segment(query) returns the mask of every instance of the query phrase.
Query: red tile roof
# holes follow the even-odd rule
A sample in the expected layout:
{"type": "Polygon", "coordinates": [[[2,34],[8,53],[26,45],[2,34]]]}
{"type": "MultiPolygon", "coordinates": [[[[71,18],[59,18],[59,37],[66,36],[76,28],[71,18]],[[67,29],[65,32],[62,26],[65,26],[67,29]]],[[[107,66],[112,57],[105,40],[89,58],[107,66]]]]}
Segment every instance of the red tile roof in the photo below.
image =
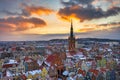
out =
{"type": "Polygon", "coordinates": [[[18,66],[18,64],[16,63],[14,64],[5,64],[1,67],[4,68],[9,68],[15,66],[13,65],[18,66]]]}
{"type": "Polygon", "coordinates": [[[93,72],[94,75],[97,76],[99,72],[99,70],[93,69],[89,69],[89,72],[93,72]]]}
{"type": "Polygon", "coordinates": [[[69,52],[72,56],[76,54],[76,51],[69,51],[69,52]]]}
{"type": "MultiPolygon", "coordinates": [[[[48,56],[46,60],[46,62],[51,63],[49,64],[53,65],[57,64],[58,66],[57,62],[61,62],[61,59],[58,54],[52,54],[48,56]]],[[[61,64],[62,63],[58,64],[61,65],[61,64]]]]}
{"type": "Polygon", "coordinates": [[[26,62],[32,62],[35,61],[31,58],[27,56],[24,58],[25,63],[26,62]]]}
{"type": "Polygon", "coordinates": [[[106,72],[107,71],[106,68],[100,68],[101,73],[102,72],[106,72]]]}
{"type": "Polygon", "coordinates": [[[48,56],[46,60],[46,61],[50,63],[53,62],[54,62],[54,61],[57,56],[56,54],[52,54],[48,56]]]}
{"type": "Polygon", "coordinates": [[[78,74],[82,74],[84,77],[86,74],[86,72],[84,70],[80,69],[78,70],[78,74]]]}
{"type": "Polygon", "coordinates": [[[27,78],[25,75],[21,75],[21,78],[24,80],[28,79],[27,78]]]}

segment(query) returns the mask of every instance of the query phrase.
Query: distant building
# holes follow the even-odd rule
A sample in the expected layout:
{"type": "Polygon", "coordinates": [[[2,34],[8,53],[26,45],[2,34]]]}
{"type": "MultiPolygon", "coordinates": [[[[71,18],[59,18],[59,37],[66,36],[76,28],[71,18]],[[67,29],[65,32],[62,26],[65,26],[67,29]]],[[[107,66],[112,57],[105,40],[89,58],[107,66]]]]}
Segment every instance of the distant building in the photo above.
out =
{"type": "Polygon", "coordinates": [[[4,60],[2,59],[0,59],[0,73],[2,71],[2,67],[3,63],[4,60]]]}
{"type": "Polygon", "coordinates": [[[39,64],[36,62],[38,61],[33,59],[33,58],[26,56],[24,59],[25,71],[30,71],[34,70],[39,69],[39,64]]]}
{"type": "Polygon", "coordinates": [[[75,37],[73,31],[73,24],[71,19],[71,24],[70,35],[68,39],[68,46],[69,52],[71,52],[75,51],[75,37]]]}

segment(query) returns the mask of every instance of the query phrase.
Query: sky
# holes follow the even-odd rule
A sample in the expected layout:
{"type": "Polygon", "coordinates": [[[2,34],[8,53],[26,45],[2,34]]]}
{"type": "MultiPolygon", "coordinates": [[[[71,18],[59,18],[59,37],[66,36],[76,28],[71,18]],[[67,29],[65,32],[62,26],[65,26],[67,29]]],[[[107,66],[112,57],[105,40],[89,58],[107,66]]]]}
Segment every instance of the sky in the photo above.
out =
{"type": "Polygon", "coordinates": [[[71,18],[73,22],[74,34],[76,38],[101,38],[112,39],[116,39],[120,40],[120,0],[0,0],[0,41],[21,41],[40,40],[60,39],[67,39],[69,35],[70,31],[71,21],[70,23],[71,18]]]}

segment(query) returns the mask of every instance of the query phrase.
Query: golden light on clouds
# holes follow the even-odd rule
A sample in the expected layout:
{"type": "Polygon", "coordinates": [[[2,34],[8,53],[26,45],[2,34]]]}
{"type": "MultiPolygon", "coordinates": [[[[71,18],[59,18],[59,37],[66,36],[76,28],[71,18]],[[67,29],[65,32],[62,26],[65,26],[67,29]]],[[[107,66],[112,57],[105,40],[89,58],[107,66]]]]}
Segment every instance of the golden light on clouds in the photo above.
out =
{"type": "Polygon", "coordinates": [[[120,4],[119,0],[85,0],[87,1],[78,0],[72,1],[74,0],[55,0],[57,1],[49,0],[30,0],[18,1],[10,0],[12,1],[6,0],[1,0],[0,5],[0,34],[12,33],[13,35],[20,34],[20,35],[27,34],[66,34],[70,33],[71,22],[70,22],[72,18],[73,23],[74,33],[87,33],[96,31],[104,31],[115,29],[120,27],[120,18],[119,20],[120,14],[120,4]]]}
{"type": "Polygon", "coordinates": [[[101,31],[104,30],[111,30],[112,28],[119,27],[120,26],[120,22],[115,22],[113,23],[100,24],[87,24],[83,25],[85,24],[81,25],[84,26],[80,28],[76,31],[79,32],[87,32],[101,30],[101,31]]]}
{"type": "Polygon", "coordinates": [[[24,6],[23,13],[23,14],[27,15],[26,14],[31,16],[32,15],[37,15],[38,16],[43,15],[47,15],[53,12],[53,10],[40,6],[39,7],[35,6],[24,6]]]}
{"type": "Polygon", "coordinates": [[[94,31],[96,29],[94,28],[82,28],[77,31],[79,32],[85,32],[94,31]]]}

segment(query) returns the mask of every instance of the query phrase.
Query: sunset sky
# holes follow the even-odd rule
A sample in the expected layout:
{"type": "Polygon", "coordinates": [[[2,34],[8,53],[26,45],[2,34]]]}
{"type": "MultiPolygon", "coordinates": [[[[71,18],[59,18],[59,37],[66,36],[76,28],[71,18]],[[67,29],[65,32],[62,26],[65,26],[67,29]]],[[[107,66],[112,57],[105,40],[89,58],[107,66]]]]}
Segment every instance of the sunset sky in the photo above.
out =
{"type": "Polygon", "coordinates": [[[74,31],[76,38],[102,38],[115,39],[119,39],[120,41],[120,0],[0,0],[0,41],[10,41],[15,40],[13,41],[30,40],[41,40],[60,39],[64,39],[68,38],[70,30],[70,21],[72,18],[74,29],[74,31]]]}

